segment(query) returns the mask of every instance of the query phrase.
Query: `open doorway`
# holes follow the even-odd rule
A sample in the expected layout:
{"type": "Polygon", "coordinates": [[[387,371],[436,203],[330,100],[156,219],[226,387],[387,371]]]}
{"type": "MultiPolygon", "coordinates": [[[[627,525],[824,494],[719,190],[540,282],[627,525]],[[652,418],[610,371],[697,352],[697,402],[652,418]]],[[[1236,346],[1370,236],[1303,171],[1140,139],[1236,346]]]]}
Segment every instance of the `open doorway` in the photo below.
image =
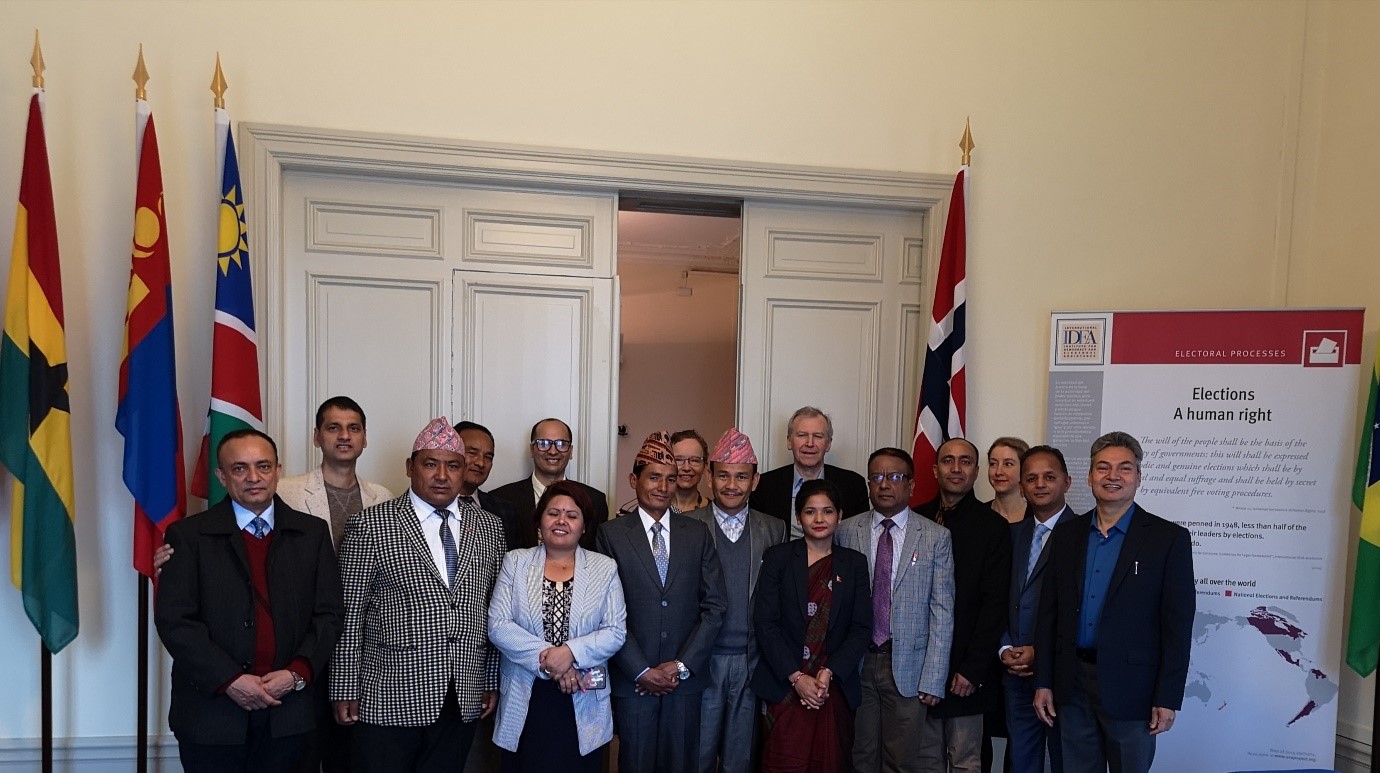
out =
{"type": "MultiPolygon", "coordinates": [[[[633,495],[625,480],[642,441],[651,431],[695,428],[711,446],[735,421],[736,409],[741,237],[741,207],[736,203],[671,203],[624,196],[618,216],[617,270],[621,295],[621,356],[619,366],[619,432],[614,480],[619,484],[609,497],[621,508],[632,505],[633,495]]],[[[699,487],[707,495],[707,479],[699,487]]]]}

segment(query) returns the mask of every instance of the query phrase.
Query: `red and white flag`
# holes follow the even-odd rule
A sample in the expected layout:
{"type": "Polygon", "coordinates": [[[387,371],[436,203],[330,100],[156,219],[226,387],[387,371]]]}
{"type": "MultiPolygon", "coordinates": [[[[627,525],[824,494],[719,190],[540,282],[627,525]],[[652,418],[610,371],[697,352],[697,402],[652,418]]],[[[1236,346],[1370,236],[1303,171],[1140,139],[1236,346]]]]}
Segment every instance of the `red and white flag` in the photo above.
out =
{"type": "Polygon", "coordinates": [[[965,181],[968,168],[965,164],[957,173],[949,207],[932,307],[932,324],[928,338],[919,394],[913,446],[915,484],[910,505],[914,507],[933,499],[939,492],[933,472],[939,446],[950,438],[965,437],[966,409],[965,343],[966,337],[965,301],[966,245],[965,181]]]}

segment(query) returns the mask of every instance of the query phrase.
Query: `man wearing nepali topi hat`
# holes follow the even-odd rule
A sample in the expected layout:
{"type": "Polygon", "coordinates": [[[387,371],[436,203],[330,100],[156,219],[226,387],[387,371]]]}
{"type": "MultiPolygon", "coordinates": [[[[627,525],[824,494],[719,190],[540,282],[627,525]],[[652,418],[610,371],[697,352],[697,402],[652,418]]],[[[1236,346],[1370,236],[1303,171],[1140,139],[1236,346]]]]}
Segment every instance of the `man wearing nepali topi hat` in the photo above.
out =
{"type": "Polygon", "coordinates": [[[411,488],[402,496],[366,509],[350,518],[339,554],[345,605],[344,627],[332,664],[330,693],[338,723],[352,725],[352,757],[357,770],[365,771],[456,771],[462,768],[480,718],[493,712],[498,697],[498,657],[487,638],[487,609],[506,549],[502,524],[495,516],[458,499],[467,465],[463,441],[444,416],[423,428],[405,465],[411,488]]]}
{"type": "Polygon", "coordinates": [[[759,652],[752,622],[753,601],[764,551],[771,546],[786,541],[788,533],[784,521],[749,508],[749,496],[758,483],[758,459],[748,437],[735,428],[727,430],[709,455],[710,505],[685,513],[708,527],[722,566],[727,592],[727,606],[723,624],[712,650],[707,686],[701,698],[701,734],[699,750],[699,770],[744,773],[758,768],[754,759],[757,719],[757,697],[749,682],[757,664],[759,652]]]}
{"type": "Polygon", "coordinates": [[[668,510],[676,485],[677,470],[666,431],[650,434],[636,456],[629,481],[637,496],[637,509],[601,526],[596,538],[597,550],[617,561],[627,609],[627,639],[610,663],[614,724],[619,737],[619,771],[695,771],[700,735],[700,698],[709,679],[711,655],[726,606],[724,580],[710,531],[699,521],[668,510]]]}

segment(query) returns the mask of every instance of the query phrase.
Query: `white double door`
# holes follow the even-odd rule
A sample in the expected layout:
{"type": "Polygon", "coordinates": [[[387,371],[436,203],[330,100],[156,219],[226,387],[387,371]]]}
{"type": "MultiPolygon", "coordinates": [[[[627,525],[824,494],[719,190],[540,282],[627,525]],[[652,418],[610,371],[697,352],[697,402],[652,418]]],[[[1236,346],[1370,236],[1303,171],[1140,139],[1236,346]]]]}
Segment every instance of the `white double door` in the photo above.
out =
{"type": "MultiPolygon", "coordinates": [[[[610,491],[615,502],[625,492],[626,471],[614,470],[618,397],[617,193],[464,186],[291,172],[283,177],[281,271],[281,329],[261,334],[261,345],[281,376],[265,387],[283,408],[280,443],[286,474],[296,474],[320,462],[309,438],[316,406],[331,395],[350,395],[366,409],[370,445],[360,462],[361,474],[400,492],[405,488],[404,463],[416,433],[435,415],[478,421],[494,431],[497,456],[488,488],[528,475],[527,433],[535,420],[551,415],[568,421],[577,437],[571,476],[610,491]]],[[[876,446],[908,442],[922,335],[923,221],[917,213],[747,203],[744,209],[737,424],[752,436],[765,467],[785,463],[784,420],[801,404],[817,405],[833,415],[837,434],[831,461],[858,469],[876,446]]]]}

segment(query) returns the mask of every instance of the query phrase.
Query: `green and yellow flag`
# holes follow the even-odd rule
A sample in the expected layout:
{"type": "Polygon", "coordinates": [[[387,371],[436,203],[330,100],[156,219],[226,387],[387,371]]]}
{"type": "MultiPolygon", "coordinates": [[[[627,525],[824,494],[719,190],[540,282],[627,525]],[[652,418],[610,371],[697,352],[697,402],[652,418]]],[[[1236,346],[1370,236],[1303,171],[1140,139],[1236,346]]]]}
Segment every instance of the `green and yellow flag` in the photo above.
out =
{"type": "Polygon", "coordinates": [[[1380,396],[1380,349],[1377,349],[1377,360],[1372,369],[1365,423],[1361,430],[1361,438],[1353,487],[1353,502],[1362,513],[1346,653],[1347,664],[1363,677],[1375,671],[1380,653],[1380,454],[1374,454],[1380,427],[1376,416],[1377,400],[1380,396]]]}
{"type": "Polygon", "coordinates": [[[0,343],[0,463],[12,474],[11,573],[14,584],[22,591],[24,608],[49,652],[58,652],[75,638],[79,628],[73,519],[74,505],[67,360],[57,233],[43,122],[41,89],[35,89],[30,105],[18,207],[14,232],[3,339],[0,343]]]}

